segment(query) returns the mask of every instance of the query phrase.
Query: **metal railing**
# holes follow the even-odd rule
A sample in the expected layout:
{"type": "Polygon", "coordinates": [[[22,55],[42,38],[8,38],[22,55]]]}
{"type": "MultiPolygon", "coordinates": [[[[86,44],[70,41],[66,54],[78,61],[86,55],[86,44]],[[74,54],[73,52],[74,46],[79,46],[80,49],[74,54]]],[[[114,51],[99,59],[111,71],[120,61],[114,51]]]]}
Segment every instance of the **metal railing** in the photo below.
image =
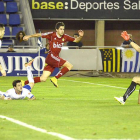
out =
{"type": "MultiPolygon", "coordinates": [[[[105,48],[103,49],[111,48],[124,49],[123,47],[119,46],[83,46],[79,48],[78,46],[63,46],[62,49],[71,49],[69,48],[74,49],[102,49],[105,48]]],[[[20,53],[22,52],[25,53],[23,52],[28,53],[29,52],[34,53],[39,51],[40,47],[36,46],[32,46],[31,45],[27,46],[14,46],[14,50],[18,53],[19,52],[20,53]]],[[[6,46],[2,46],[0,50],[0,52],[6,52],[8,48],[8,45],[4,45],[6,46]]]]}
{"type": "MultiPolygon", "coordinates": [[[[37,46],[33,47],[34,46],[14,46],[14,51],[17,51],[14,53],[36,53],[41,49],[37,46]]],[[[7,46],[3,46],[0,48],[0,52],[4,52],[3,53],[7,52],[8,48],[8,44],[7,46]]]]}

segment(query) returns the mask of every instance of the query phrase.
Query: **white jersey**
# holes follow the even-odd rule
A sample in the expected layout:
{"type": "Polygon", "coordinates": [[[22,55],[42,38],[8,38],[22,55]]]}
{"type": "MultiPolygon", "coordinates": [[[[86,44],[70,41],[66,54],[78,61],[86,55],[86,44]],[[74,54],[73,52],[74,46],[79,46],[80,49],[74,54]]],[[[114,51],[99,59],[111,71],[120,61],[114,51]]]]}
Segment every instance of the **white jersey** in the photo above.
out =
{"type": "Polygon", "coordinates": [[[13,88],[11,89],[10,89],[3,94],[5,97],[8,97],[12,99],[22,99],[27,98],[25,97],[32,98],[34,96],[28,89],[24,88],[22,88],[22,91],[20,95],[18,93],[17,95],[14,88],[13,88]]]}

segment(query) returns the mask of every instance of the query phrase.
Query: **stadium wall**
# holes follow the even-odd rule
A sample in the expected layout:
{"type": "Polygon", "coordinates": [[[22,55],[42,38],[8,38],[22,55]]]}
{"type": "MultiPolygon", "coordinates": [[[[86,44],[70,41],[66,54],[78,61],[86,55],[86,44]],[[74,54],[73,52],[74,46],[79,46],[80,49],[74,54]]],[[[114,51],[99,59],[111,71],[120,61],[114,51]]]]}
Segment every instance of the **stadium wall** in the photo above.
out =
{"type": "MultiPolygon", "coordinates": [[[[75,33],[80,29],[84,30],[85,34],[82,40],[84,46],[95,46],[95,21],[77,21],[71,20],[73,21],[63,20],[44,20],[42,21],[38,20],[34,20],[35,27],[37,33],[40,28],[42,32],[55,31],[54,29],[56,22],[61,21],[62,21],[65,23],[66,27],[65,33],[66,33],[72,36],[75,33]]],[[[129,33],[133,35],[133,38],[136,43],[140,45],[140,21],[105,21],[105,32],[104,45],[107,46],[120,46],[123,41],[124,41],[120,35],[122,31],[126,30],[129,33]]]]}

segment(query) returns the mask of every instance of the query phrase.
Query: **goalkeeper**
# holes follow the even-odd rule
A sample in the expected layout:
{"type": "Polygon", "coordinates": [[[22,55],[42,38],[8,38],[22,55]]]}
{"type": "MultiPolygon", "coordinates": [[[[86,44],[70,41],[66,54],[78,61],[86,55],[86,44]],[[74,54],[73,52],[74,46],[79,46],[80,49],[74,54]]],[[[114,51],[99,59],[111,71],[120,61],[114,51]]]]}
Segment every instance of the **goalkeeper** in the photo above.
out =
{"type": "MultiPolygon", "coordinates": [[[[128,97],[135,91],[136,87],[136,85],[140,85],[140,77],[134,77],[132,80],[131,84],[130,85],[127,89],[124,95],[122,96],[124,97],[114,97],[120,104],[124,105],[128,97]]],[[[140,46],[133,42],[130,38],[129,34],[125,31],[124,30],[121,34],[121,35],[125,41],[129,41],[131,46],[137,51],[140,52],[140,46]]],[[[138,104],[140,104],[140,93],[139,91],[138,104]]]]}

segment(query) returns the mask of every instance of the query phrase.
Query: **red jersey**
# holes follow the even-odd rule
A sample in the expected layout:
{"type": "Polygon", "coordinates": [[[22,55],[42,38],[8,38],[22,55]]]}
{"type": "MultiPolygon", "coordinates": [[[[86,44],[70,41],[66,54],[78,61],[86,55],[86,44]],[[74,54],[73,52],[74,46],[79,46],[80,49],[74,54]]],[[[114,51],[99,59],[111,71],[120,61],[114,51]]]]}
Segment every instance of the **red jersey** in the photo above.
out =
{"type": "Polygon", "coordinates": [[[61,49],[63,46],[65,42],[69,41],[73,42],[75,39],[75,38],[70,36],[66,34],[62,34],[64,35],[62,37],[58,37],[56,33],[57,32],[49,32],[45,33],[42,33],[42,38],[47,38],[49,41],[50,53],[51,53],[58,56],[61,50],[61,49]]]}

